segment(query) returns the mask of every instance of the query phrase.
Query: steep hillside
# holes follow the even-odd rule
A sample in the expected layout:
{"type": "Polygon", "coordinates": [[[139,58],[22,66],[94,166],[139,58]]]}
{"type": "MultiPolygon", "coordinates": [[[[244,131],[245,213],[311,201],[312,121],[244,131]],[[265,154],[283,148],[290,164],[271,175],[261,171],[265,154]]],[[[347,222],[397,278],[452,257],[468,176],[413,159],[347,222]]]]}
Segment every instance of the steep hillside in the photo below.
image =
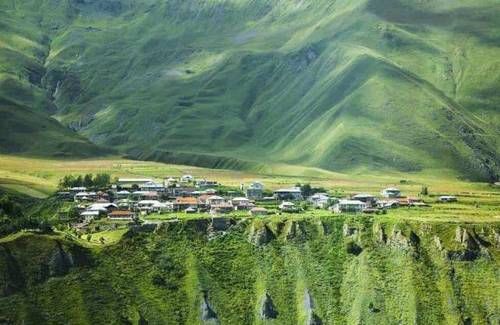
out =
{"type": "MultiPolygon", "coordinates": [[[[35,46],[43,57],[40,87],[34,87],[29,94],[46,93],[48,110],[62,122],[98,144],[114,146],[133,157],[215,166],[243,167],[256,162],[283,161],[335,170],[346,170],[362,167],[413,170],[440,167],[452,168],[471,178],[497,179],[500,172],[500,131],[499,97],[496,90],[500,84],[500,29],[498,4],[493,0],[444,2],[397,0],[316,1],[182,0],[100,0],[19,1],[9,0],[2,3],[2,47],[5,51],[14,41],[22,53],[35,46]]],[[[23,70],[39,76],[24,56],[16,56],[9,66],[14,76],[23,70]]]]}
{"type": "Polygon", "coordinates": [[[265,221],[239,221],[230,219],[198,220],[166,224],[155,229],[151,225],[129,232],[121,242],[98,251],[91,251],[56,237],[40,236],[22,237],[0,243],[0,319],[7,322],[35,324],[46,323],[56,324],[71,321],[80,324],[384,324],[497,324],[500,317],[498,294],[499,224],[480,224],[416,223],[359,217],[338,217],[319,220],[305,219],[265,221]]]}

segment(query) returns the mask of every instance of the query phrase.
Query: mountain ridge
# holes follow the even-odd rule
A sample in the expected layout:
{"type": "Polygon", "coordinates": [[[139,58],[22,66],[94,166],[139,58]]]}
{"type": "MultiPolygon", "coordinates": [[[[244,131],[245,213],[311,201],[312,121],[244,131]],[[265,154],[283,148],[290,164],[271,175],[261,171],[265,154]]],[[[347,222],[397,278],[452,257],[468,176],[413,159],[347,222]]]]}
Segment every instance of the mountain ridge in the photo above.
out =
{"type": "MultiPolygon", "coordinates": [[[[36,50],[45,70],[40,83],[50,100],[42,106],[60,122],[100,145],[114,148],[130,156],[157,159],[175,156],[183,162],[192,161],[208,166],[221,166],[220,161],[233,160],[245,162],[233,166],[245,166],[254,162],[284,162],[342,171],[363,167],[409,171],[447,167],[471,179],[496,180],[500,172],[500,116],[497,109],[500,99],[492,90],[500,84],[497,38],[500,26],[494,18],[497,11],[493,1],[450,1],[446,5],[433,1],[418,3],[402,0],[336,1],[190,1],[71,0],[54,3],[47,1],[4,4],[1,14],[13,22],[23,18],[24,39],[35,38],[46,47],[45,51],[36,50]],[[35,33],[30,25],[40,27],[35,33]]],[[[8,34],[22,53],[28,52],[11,37],[22,33],[18,30],[8,34]]],[[[19,61],[12,71],[24,70],[28,64],[19,61]]]]}

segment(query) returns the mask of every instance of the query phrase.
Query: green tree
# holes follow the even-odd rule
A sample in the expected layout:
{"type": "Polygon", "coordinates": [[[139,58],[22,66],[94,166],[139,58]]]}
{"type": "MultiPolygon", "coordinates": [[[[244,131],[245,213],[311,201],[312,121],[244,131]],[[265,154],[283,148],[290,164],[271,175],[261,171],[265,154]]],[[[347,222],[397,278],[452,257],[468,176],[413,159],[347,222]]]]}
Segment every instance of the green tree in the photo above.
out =
{"type": "Polygon", "coordinates": [[[94,183],[93,176],[92,174],[86,174],[83,178],[83,186],[89,188],[90,188],[94,187],[94,183]]]}
{"type": "Polygon", "coordinates": [[[101,173],[96,175],[93,182],[94,182],[95,187],[102,189],[109,187],[109,186],[111,183],[111,177],[109,174],[103,173],[101,173]]]}

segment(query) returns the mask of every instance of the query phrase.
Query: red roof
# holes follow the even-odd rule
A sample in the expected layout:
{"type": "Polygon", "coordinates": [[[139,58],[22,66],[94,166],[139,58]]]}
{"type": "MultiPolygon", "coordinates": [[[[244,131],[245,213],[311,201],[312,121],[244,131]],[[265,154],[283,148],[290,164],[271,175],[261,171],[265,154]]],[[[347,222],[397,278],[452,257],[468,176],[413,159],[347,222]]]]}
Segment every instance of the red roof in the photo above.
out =
{"type": "Polygon", "coordinates": [[[198,204],[198,200],[194,197],[177,197],[176,200],[176,204],[191,205],[196,205],[198,204]]]}

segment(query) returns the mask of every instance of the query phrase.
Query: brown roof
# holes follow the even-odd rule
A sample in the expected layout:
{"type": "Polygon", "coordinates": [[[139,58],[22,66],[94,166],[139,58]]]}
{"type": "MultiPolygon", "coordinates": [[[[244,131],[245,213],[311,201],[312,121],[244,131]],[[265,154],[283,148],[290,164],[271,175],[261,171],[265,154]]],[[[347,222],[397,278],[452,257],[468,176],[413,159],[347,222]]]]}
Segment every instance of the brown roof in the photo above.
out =
{"type": "Polygon", "coordinates": [[[176,200],[176,204],[194,205],[196,205],[198,204],[198,200],[194,197],[177,197],[176,200]]]}
{"type": "Polygon", "coordinates": [[[108,214],[109,217],[128,217],[133,215],[133,212],[126,210],[115,210],[108,214]]]}

